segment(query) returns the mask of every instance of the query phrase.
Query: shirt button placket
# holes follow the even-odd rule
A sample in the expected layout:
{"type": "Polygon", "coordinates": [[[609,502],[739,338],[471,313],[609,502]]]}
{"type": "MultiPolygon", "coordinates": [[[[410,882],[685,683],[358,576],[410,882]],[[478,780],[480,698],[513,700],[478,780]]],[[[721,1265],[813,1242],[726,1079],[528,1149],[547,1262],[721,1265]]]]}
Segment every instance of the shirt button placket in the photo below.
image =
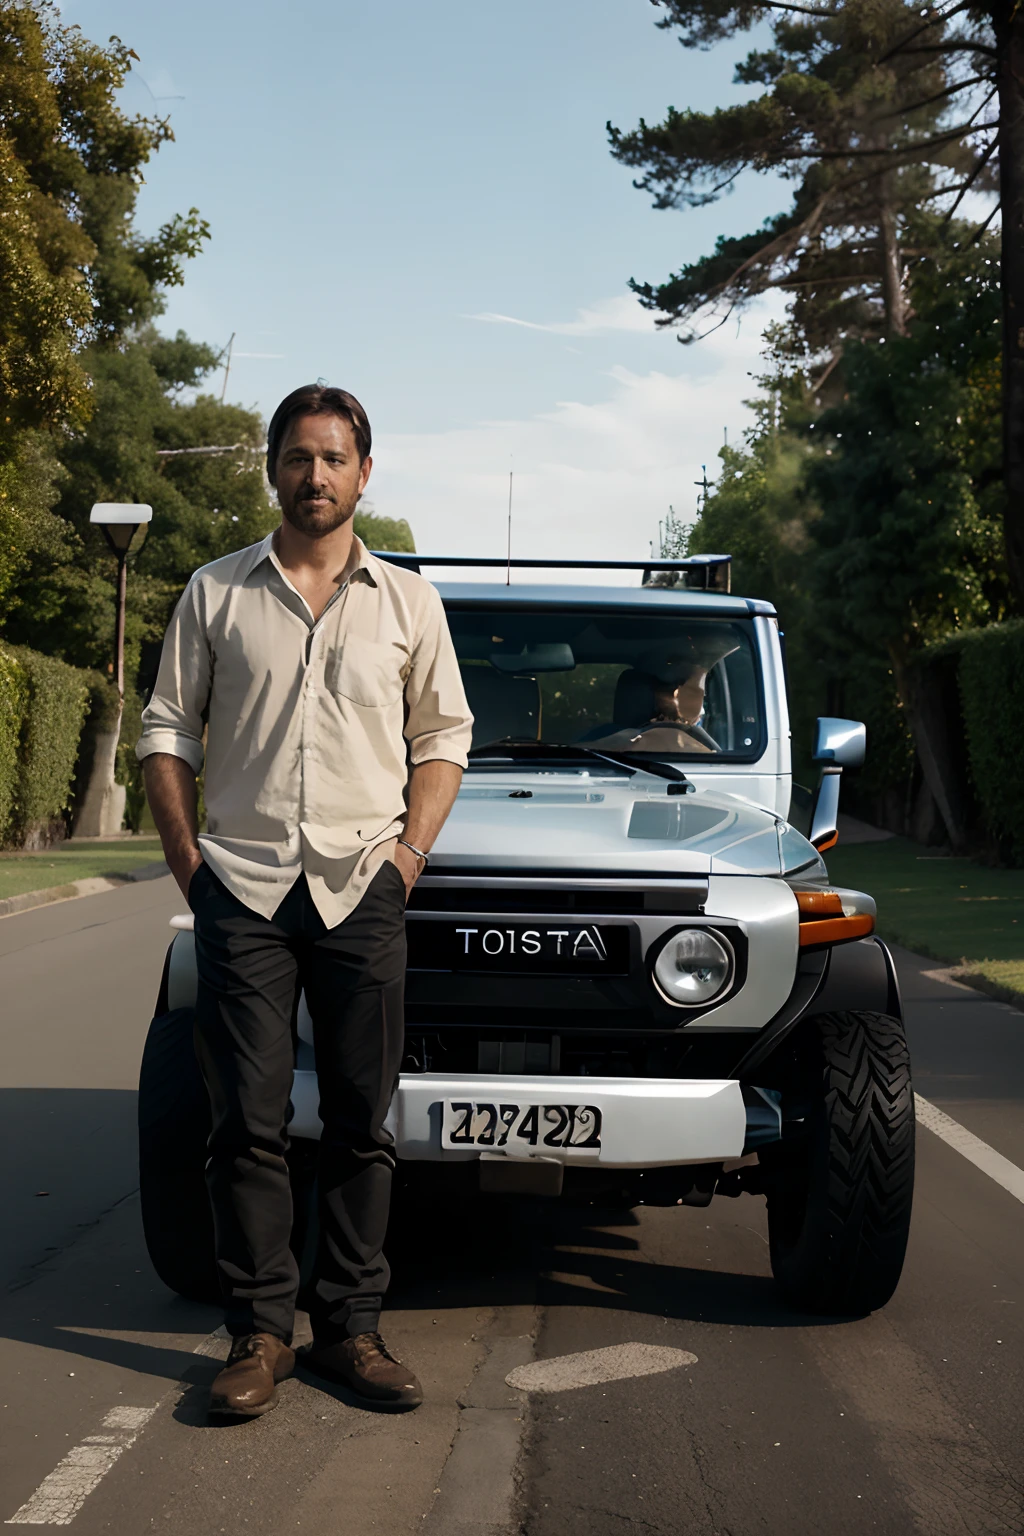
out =
{"type": "Polygon", "coordinates": [[[301,753],[301,775],[303,811],[303,820],[309,820],[308,813],[311,799],[309,782],[313,771],[313,743],[315,732],[315,668],[320,631],[313,629],[305,679],[303,687],[301,753]]]}

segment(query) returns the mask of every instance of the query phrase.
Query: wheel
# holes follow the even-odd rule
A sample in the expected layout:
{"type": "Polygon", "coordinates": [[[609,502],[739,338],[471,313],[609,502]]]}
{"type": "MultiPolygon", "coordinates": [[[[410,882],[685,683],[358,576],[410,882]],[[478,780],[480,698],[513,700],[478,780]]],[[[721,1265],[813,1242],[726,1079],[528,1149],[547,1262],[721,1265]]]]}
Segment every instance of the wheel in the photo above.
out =
{"type": "MultiPolygon", "coordinates": [[[[220,1295],[214,1256],[214,1230],[205,1177],[211,1118],[208,1098],[193,1047],[194,1010],[182,1007],[159,1015],[151,1023],[144,1050],[140,1076],[138,1121],[141,1211],[147,1251],[158,1275],[167,1286],[190,1300],[216,1302],[220,1295]]],[[[318,1143],[296,1137],[287,1151],[295,1209],[290,1244],[307,1280],[315,1255],[318,1233],[316,1214],[315,1175],[318,1143]]]]}
{"type": "Polygon", "coordinates": [[[914,1106],[908,1050],[901,1021],[885,1014],[848,1012],[824,1015],[813,1021],[808,1043],[812,1052],[804,1136],[782,1146],[766,1168],[770,1256],[774,1277],[786,1296],[803,1310],[860,1316],[886,1304],[899,1282],[908,1239],[914,1180],[914,1106]]]}
{"type": "Polygon", "coordinates": [[[193,1009],[181,1007],[153,1018],[144,1048],[139,1087],[139,1158],[141,1210],[147,1250],[159,1278],[173,1290],[192,1300],[212,1301],[219,1295],[214,1259],[214,1233],[205,1177],[210,1118],[209,1102],[193,1047],[193,1009]]]}

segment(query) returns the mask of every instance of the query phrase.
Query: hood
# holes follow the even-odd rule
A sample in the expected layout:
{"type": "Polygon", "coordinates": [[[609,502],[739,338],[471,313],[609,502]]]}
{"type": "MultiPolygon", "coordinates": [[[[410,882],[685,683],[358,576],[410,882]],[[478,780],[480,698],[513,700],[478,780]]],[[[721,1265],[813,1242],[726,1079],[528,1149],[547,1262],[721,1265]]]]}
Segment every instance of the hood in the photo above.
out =
{"type": "MultiPolygon", "coordinates": [[[[452,812],[431,854],[434,870],[505,870],[683,875],[742,874],[780,875],[784,871],[779,835],[795,836],[775,815],[734,795],[708,791],[668,795],[669,784],[645,774],[626,780],[583,774],[510,773],[506,776],[468,774],[452,812]]],[[[787,865],[792,863],[793,850],[787,847],[787,865]]],[[[817,857],[807,843],[807,857],[817,857]]]]}

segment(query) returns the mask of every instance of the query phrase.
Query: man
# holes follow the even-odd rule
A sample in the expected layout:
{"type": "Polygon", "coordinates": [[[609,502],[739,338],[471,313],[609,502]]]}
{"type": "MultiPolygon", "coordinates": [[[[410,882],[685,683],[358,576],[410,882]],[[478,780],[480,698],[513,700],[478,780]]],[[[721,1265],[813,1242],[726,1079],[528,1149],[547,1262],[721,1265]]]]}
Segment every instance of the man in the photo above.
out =
{"type": "Polygon", "coordinates": [[[139,746],[149,800],[170,868],[194,912],[199,985],[194,1039],[213,1110],[207,1174],[231,1352],[212,1389],[211,1412],[254,1417],[275,1405],[277,1384],[295,1367],[291,1341],[299,1272],[289,1246],[293,1211],[286,1155],[295,1002],[302,987],[312,1016],[323,1125],[318,1176],[320,1240],[309,1296],[313,1341],[307,1364],[381,1408],[414,1408],[423,1398],[416,1376],[392,1357],[377,1329],[389,1272],[383,1251],[393,1165],[393,1139],[384,1126],[403,1053],[404,905],[457,795],[473,725],[437,590],[419,576],[375,559],[353,534],[352,517],[372,471],[370,426],[359,401],[343,390],[316,385],[297,389],[280,404],[268,428],[267,469],[283,512],[280,526],[262,542],[214,562],[195,573],[172,618],[139,746]],[[204,725],[207,832],[198,832],[196,776],[204,764],[204,725]]]}

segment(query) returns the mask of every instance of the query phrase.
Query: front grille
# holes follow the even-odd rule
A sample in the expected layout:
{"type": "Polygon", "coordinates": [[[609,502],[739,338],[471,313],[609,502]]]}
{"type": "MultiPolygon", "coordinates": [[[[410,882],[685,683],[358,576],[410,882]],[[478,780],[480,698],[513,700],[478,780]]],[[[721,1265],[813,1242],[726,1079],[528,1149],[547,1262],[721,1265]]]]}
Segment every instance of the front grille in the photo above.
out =
{"type": "Polygon", "coordinates": [[[408,905],[409,911],[456,912],[460,914],[491,913],[615,915],[662,914],[701,914],[708,896],[708,881],[699,879],[659,882],[643,889],[619,886],[573,885],[563,881],[538,884],[502,880],[480,881],[424,876],[413,889],[408,905]]]}
{"type": "Polygon", "coordinates": [[[592,890],[485,888],[468,886],[427,888],[421,881],[412,891],[408,904],[408,910],[464,913],[478,911],[534,914],[538,913],[637,914],[646,911],[643,891],[592,890]]]}

